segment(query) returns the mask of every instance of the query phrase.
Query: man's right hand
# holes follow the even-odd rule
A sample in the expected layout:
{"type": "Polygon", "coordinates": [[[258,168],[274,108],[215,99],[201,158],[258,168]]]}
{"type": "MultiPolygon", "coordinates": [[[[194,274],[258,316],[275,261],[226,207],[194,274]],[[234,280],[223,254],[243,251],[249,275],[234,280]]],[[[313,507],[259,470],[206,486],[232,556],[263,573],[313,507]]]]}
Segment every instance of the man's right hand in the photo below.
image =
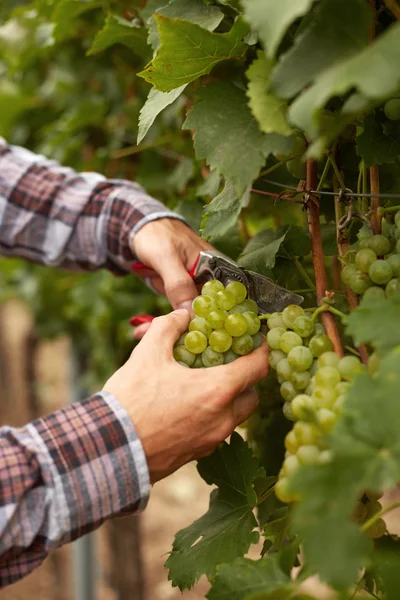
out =
{"type": "Polygon", "coordinates": [[[190,319],[189,313],[185,310],[178,310],[166,316],[154,319],[148,332],[132,353],[130,358],[105,384],[104,389],[114,395],[127,411],[133,422],[144,449],[152,483],[164,478],[191,460],[210,454],[220,442],[227,438],[237,426],[248,418],[258,405],[258,396],[252,386],[268,375],[268,350],[265,342],[256,350],[230,364],[206,369],[188,369],[177,363],[173,356],[173,344],[187,329],[190,319]]]}

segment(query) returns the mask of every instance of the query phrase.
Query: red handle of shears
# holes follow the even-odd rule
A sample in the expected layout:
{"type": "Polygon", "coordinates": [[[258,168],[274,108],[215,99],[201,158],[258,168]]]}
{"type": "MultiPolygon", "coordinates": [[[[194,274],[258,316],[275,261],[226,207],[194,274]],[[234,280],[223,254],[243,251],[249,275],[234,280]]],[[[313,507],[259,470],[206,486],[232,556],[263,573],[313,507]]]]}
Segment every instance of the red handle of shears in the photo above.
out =
{"type": "MultiPolygon", "coordinates": [[[[158,273],[153,269],[152,269],[140,262],[136,262],[132,264],[132,271],[137,275],[143,278],[150,277],[155,277],[158,273]]],[[[137,315],[132,317],[129,322],[134,328],[145,323],[151,323],[154,317],[150,315],[142,314],[144,315],[137,315]]],[[[189,271],[189,275],[194,278],[195,273],[198,262],[200,258],[200,252],[194,264],[189,271]]]]}

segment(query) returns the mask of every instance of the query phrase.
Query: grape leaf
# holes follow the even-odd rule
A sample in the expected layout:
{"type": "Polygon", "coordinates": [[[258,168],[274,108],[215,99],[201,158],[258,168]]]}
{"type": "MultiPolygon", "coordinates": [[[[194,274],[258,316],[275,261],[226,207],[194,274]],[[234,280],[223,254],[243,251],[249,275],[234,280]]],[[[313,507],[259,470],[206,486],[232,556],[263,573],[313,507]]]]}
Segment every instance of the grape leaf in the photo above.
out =
{"type": "Polygon", "coordinates": [[[219,487],[211,493],[209,511],[192,524],[176,534],[171,554],[164,565],[170,569],[169,577],[173,586],[177,586],[182,590],[191,588],[202,575],[213,576],[218,565],[231,561],[247,552],[251,544],[258,541],[259,534],[255,530],[257,524],[253,512],[257,499],[253,486],[254,479],[264,476],[264,471],[259,467],[259,463],[246,443],[238,433],[232,433],[230,444],[222,443],[211,456],[200,460],[198,464],[199,473],[209,485],[214,484],[219,487]]]}
{"type": "Polygon", "coordinates": [[[274,93],[283,98],[292,98],[307,85],[316,79],[319,74],[332,65],[350,56],[367,45],[371,19],[371,11],[367,3],[363,0],[321,0],[307,25],[297,36],[293,45],[280,59],[271,77],[271,89],[274,93]]]}
{"type": "Polygon", "coordinates": [[[51,16],[51,20],[55,24],[54,31],[55,38],[59,38],[70,35],[73,25],[74,19],[89,11],[103,6],[103,0],[60,0],[54,4],[54,9],[51,16]]]}
{"type": "Polygon", "coordinates": [[[263,53],[259,51],[256,59],[248,69],[246,75],[249,80],[247,94],[249,98],[249,105],[252,112],[259,124],[261,131],[268,133],[277,133],[288,137],[292,131],[286,117],[287,105],[285,101],[279,98],[270,92],[269,76],[273,67],[273,60],[267,59],[263,53]]]}
{"type": "Polygon", "coordinates": [[[254,597],[255,593],[260,598],[270,599],[287,598],[293,587],[289,577],[281,569],[279,563],[279,555],[256,561],[244,558],[239,558],[230,564],[222,565],[218,571],[212,583],[211,589],[206,596],[209,600],[247,600],[254,597]],[[281,592],[281,596],[270,594],[273,592],[281,592]],[[282,593],[286,593],[285,597],[282,593]]]}
{"type": "Polygon", "coordinates": [[[400,344],[400,328],[393,327],[393,323],[399,322],[400,316],[400,294],[396,294],[391,298],[369,298],[362,300],[361,304],[349,315],[345,318],[346,329],[346,333],[354,338],[356,346],[365,343],[370,343],[376,348],[378,352],[385,352],[400,344]]]}
{"type": "Polygon", "coordinates": [[[199,185],[196,191],[196,195],[201,196],[208,196],[215,197],[217,194],[219,189],[220,183],[221,178],[218,170],[213,170],[209,172],[209,173],[202,184],[199,185]]]}
{"type": "Polygon", "coordinates": [[[199,100],[189,113],[182,128],[194,131],[194,145],[197,159],[205,159],[211,169],[217,168],[226,178],[232,180],[238,187],[238,194],[242,193],[246,186],[256,178],[265,161],[266,150],[270,140],[260,132],[257,123],[252,116],[248,107],[245,92],[228,82],[214,82],[199,90],[199,100]]]}
{"type": "Polygon", "coordinates": [[[246,51],[247,45],[241,41],[248,31],[247,27],[241,19],[237,19],[231,30],[223,34],[213,33],[193,23],[177,19],[172,19],[156,13],[154,17],[158,27],[161,44],[156,56],[150,65],[138,75],[154,85],[159,91],[167,92],[195,80],[211,71],[215,65],[222,61],[242,57],[246,51]]]}
{"type": "Polygon", "coordinates": [[[186,84],[169,92],[161,92],[153,87],[150,91],[147,99],[140,111],[138,131],[137,144],[139,144],[144,138],[157,117],[164,109],[175,101],[182,93],[186,87],[186,84]]]}
{"type": "Polygon", "coordinates": [[[363,158],[367,167],[369,167],[375,164],[392,163],[400,156],[400,124],[397,122],[380,123],[374,114],[370,114],[364,120],[363,127],[363,131],[357,138],[357,154],[363,158]]]}
{"type": "Polygon", "coordinates": [[[116,15],[109,15],[102,30],[98,32],[87,54],[92,55],[101,52],[114,45],[120,43],[126,46],[139,56],[146,58],[149,54],[149,48],[146,39],[146,32],[145,28],[140,26],[136,21],[130,21],[116,15]]]}
{"type": "Polygon", "coordinates": [[[22,112],[27,108],[28,100],[24,95],[22,90],[10,82],[5,81],[0,84],[0,136],[7,136],[9,132],[22,112]]]}
{"type": "Polygon", "coordinates": [[[308,12],[313,4],[314,0],[280,0],[280,3],[275,0],[242,0],[245,18],[258,33],[260,39],[264,46],[269,57],[274,57],[281,41],[287,29],[294,21],[308,12]]]}
{"type": "MultiPolygon", "coordinates": [[[[312,156],[323,150],[324,145],[329,142],[333,135],[337,133],[337,122],[328,136],[322,127],[326,113],[323,109],[330,98],[344,94],[355,88],[358,92],[349,98],[341,110],[341,115],[352,118],[356,114],[361,115],[370,110],[371,107],[396,94],[400,87],[400,75],[397,68],[397,64],[400,59],[400,22],[393,25],[378,38],[375,42],[348,59],[343,61],[327,70],[304,92],[291,104],[289,111],[289,121],[303,130],[313,141],[318,139],[318,135],[322,138],[320,143],[309,151],[312,156]]],[[[344,118],[343,125],[347,122],[344,118]]]]}
{"type": "Polygon", "coordinates": [[[174,190],[175,188],[179,193],[183,193],[186,188],[188,183],[194,174],[194,169],[193,160],[189,158],[184,158],[183,160],[179,161],[177,165],[167,178],[166,182],[167,186],[171,186],[174,190]]]}
{"type": "Polygon", "coordinates": [[[236,187],[230,180],[226,180],[223,190],[213,199],[211,203],[205,206],[204,209],[202,233],[203,237],[208,239],[214,236],[220,236],[226,233],[232,227],[236,224],[242,208],[248,205],[250,197],[250,189],[245,190],[244,195],[238,196],[236,187]]]}
{"type": "MultiPolygon", "coordinates": [[[[221,10],[214,6],[205,3],[204,0],[171,0],[168,4],[157,9],[156,13],[172,18],[178,18],[182,20],[192,22],[209,31],[214,31],[221,22],[224,16],[221,10]]],[[[148,40],[155,51],[159,46],[159,36],[155,19],[151,16],[148,27],[149,35],[148,40]]]]}

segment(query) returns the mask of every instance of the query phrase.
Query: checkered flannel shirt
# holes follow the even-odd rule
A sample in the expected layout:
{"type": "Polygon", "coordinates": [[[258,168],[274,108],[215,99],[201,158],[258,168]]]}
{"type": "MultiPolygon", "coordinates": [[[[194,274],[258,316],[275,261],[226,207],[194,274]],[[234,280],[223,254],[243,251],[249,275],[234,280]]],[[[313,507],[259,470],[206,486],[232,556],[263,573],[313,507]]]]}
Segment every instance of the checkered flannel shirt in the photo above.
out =
{"type": "MultiPolygon", "coordinates": [[[[77,538],[96,528],[106,519],[116,515],[125,515],[144,508],[149,494],[149,478],[145,456],[131,420],[123,408],[111,394],[102,392],[85,401],[72,404],[46,417],[37,420],[20,429],[0,427],[0,587],[11,583],[28,574],[43,561],[49,551],[77,538]]],[[[66,268],[92,270],[104,267],[118,274],[129,272],[133,258],[132,239],[136,232],[149,221],[162,218],[178,218],[163,205],[147,195],[139,185],[122,180],[107,180],[99,174],[89,173],[80,174],[21,148],[10,146],[0,137],[0,253],[7,256],[19,256],[38,263],[66,268]]]]}

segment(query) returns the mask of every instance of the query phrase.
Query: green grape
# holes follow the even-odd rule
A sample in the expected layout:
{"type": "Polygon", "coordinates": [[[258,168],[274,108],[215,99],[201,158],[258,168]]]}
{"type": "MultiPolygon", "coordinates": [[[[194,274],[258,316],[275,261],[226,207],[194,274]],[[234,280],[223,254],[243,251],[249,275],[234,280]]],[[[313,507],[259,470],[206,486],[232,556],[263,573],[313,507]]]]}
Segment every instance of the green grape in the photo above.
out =
{"type": "Polygon", "coordinates": [[[392,268],[392,270],[394,277],[400,277],[400,254],[394,253],[396,254],[393,254],[387,258],[387,262],[389,263],[392,268]]]}
{"type": "Polygon", "coordinates": [[[185,340],[187,333],[187,332],[183,334],[179,337],[179,338],[175,344],[175,346],[184,345],[185,340]]]}
{"type": "Polygon", "coordinates": [[[345,400],[345,396],[343,395],[339,395],[336,399],[332,407],[332,410],[335,414],[340,415],[342,411],[345,400]]]}
{"type": "Polygon", "coordinates": [[[306,421],[311,417],[315,411],[315,407],[313,401],[311,397],[305,394],[300,394],[293,399],[291,403],[291,407],[293,415],[296,419],[306,421]]]}
{"type": "Polygon", "coordinates": [[[266,337],[267,343],[270,349],[272,350],[276,350],[280,349],[280,343],[282,336],[285,332],[286,330],[283,328],[279,327],[275,327],[268,332],[266,337]]]}
{"type": "Polygon", "coordinates": [[[385,291],[380,287],[376,286],[372,286],[365,291],[363,295],[363,299],[380,298],[385,298],[385,291]]]}
{"type": "Polygon", "coordinates": [[[283,352],[288,353],[294,348],[298,346],[303,346],[303,341],[301,337],[293,331],[285,331],[282,335],[280,339],[280,348],[283,352]]]}
{"type": "Polygon", "coordinates": [[[280,389],[280,393],[282,397],[285,401],[290,402],[295,398],[297,394],[297,390],[294,388],[293,384],[289,381],[285,381],[281,384],[280,389]]]}
{"type": "Polygon", "coordinates": [[[319,448],[314,445],[304,445],[299,447],[296,455],[298,459],[301,464],[317,464],[319,460],[320,452],[319,448]]]}
{"type": "Polygon", "coordinates": [[[349,388],[349,382],[345,381],[341,381],[336,385],[335,389],[338,395],[342,395],[346,394],[349,388]]]}
{"type": "Polygon", "coordinates": [[[200,354],[206,349],[207,345],[207,339],[205,335],[199,331],[192,331],[187,334],[185,341],[185,346],[188,351],[194,354],[200,354]]]}
{"type": "Polygon", "coordinates": [[[315,323],[315,335],[326,335],[326,332],[324,326],[320,323],[315,323]]]}
{"type": "Polygon", "coordinates": [[[180,361],[177,361],[179,365],[184,366],[182,367],[188,368],[192,368],[188,366],[190,365],[187,365],[187,364],[180,361]]]}
{"type": "Polygon", "coordinates": [[[224,364],[224,354],[214,351],[209,345],[204,351],[201,356],[204,367],[211,367],[218,366],[224,364]]]}
{"type": "Polygon", "coordinates": [[[291,456],[286,457],[283,463],[282,468],[285,475],[289,476],[295,472],[298,468],[300,464],[296,456],[292,455],[289,455],[291,456]]]}
{"type": "Polygon", "coordinates": [[[261,324],[261,322],[258,316],[254,313],[250,311],[247,311],[243,313],[243,317],[246,319],[247,323],[247,333],[252,336],[256,334],[260,330],[261,324]]]}
{"type": "Polygon", "coordinates": [[[317,420],[322,430],[326,433],[330,433],[335,425],[337,419],[337,415],[332,411],[325,408],[322,408],[317,411],[317,420]]]}
{"type": "Polygon", "coordinates": [[[308,386],[310,382],[311,378],[310,373],[307,371],[297,372],[298,371],[293,371],[293,372],[290,379],[292,383],[296,390],[305,390],[308,386]]]}
{"type": "Polygon", "coordinates": [[[336,367],[326,366],[320,368],[317,372],[315,376],[316,384],[322,387],[335,387],[341,380],[341,375],[336,367]]]}
{"type": "Polygon", "coordinates": [[[369,519],[374,516],[382,510],[382,506],[380,502],[376,499],[372,499],[366,503],[367,515],[367,519],[369,519]]]}
{"type": "Polygon", "coordinates": [[[258,315],[259,309],[257,303],[253,300],[248,298],[238,305],[245,309],[245,312],[253,312],[258,315]]]}
{"type": "Polygon", "coordinates": [[[207,320],[202,317],[197,317],[196,315],[191,321],[189,325],[189,331],[198,331],[202,333],[207,338],[209,337],[212,331],[212,327],[210,325],[207,321],[207,320]]]}
{"type": "Polygon", "coordinates": [[[239,304],[245,300],[247,295],[247,291],[246,286],[239,282],[232,281],[226,286],[226,290],[232,292],[235,297],[236,303],[237,304],[239,304]]]}
{"type": "Polygon", "coordinates": [[[237,354],[241,356],[245,355],[251,352],[254,346],[252,337],[247,334],[241,335],[243,336],[233,338],[232,345],[232,350],[237,354]]]}
{"type": "Polygon", "coordinates": [[[254,334],[256,335],[251,336],[253,341],[253,349],[256,349],[260,347],[262,342],[262,336],[260,333],[254,334]]]}
{"type": "Polygon", "coordinates": [[[225,329],[230,335],[235,337],[239,337],[246,333],[248,328],[248,324],[246,318],[241,314],[230,314],[227,318],[225,322],[225,329]]]}
{"type": "Polygon", "coordinates": [[[230,314],[242,314],[246,312],[246,309],[240,305],[236,305],[226,313],[230,314]]]}
{"type": "Polygon", "coordinates": [[[330,352],[325,352],[319,356],[317,363],[317,364],[319,368],[328,366],[333,367],[337,367],[337,366],[339,362],[339,356],[334,352],[332,351],[328,351],[330,352]]]}
{"type": "Polygon", "coordinates": [[[215,298],[218,291],[220,291],[224,290],[224,285],[219,281],[215,279],[208,281],[203,285],[201,292],[202,295],[209,296],[213,298],[215,298]]]}
{"type": "Polygon", "coordinates": [[[330,450],[325,450],[321,451],[318,462],[320,464],[327,464],[331,463],[334,457],[334,455],[332,451],[330,450]]]}
{"type": "Polygon", "coordinates": [[[386,525],[385,521],[381,518],[379,518],[373,523],[371,525],[366,531],[367,536],[371,539],[376,539],[380,538],[384,536],[386,532],[386,525]]]}
{"type": "Polygon", "coordinates": [[[351,282],[354,278],[357,271],[356,267],[351,264],[347,264],[349,265],[344,266],[341,272],[341,277],[342,281],[347,285],[350,285],[351,282]]]}
{"type": "Polygon", "coordinates": [[[371,237],[369,241],[368,247],[374,251],[377,256],[382,256],[390,252],[390,243],[388,239],[383,235],[379,234],[371,237]]]}
{"type": "Polygon", "coordinates": [[[275,485],[274,491],[276,496],[278,500],[286,504],[290,504],[294,500],[293,495],[289,492],[288,481],[286,478],[280,478],[275,485]]]}
{"type": "Polygon", "coordinates": [[[382,498],[384,494],[382,491],[366,490],[365,494],[369,500],[374,501],[378,501],[382,498]]]}
{"type": "Polygon", "coordinates": [[[224,310],[230,310],[235,306],[236,302],[234,294],[230,290],[225,289],[217,292],[215,299],[218,308],[224,310]]]}
{"type": "Polygon", "coordinates": [[[204,366],[202,360],[201,355],[196,355],[195,361],[194,362],[191,367],[192,368],[203,368],[204,366]]]}
{"type": "Polygon", "coordinates": [[[363,522],[365,519],[367,515],[367,510],[365,504],[361,502],[357,502],[352,514],[353,521],[354,520],[358,522],[363,522]]]}
{"type": "Polygon", "coordinates": [[[354,277],[350,283],[349,286],[353,292],[359,295],[364,294],[367,289],[373,284],[370,278],[367,274],[357,270],[354,275],[354,277]]]}
{"type": "Polygon", "coordinates": [[[320,386],[317,385],[313,391],[312,396],[316,409],[328,408],[328,409],[332,408],[337,397],[337,393],[335,388],[332,388],[320,386]]]}
{"type": "Polygon", "coordinates": [[[215,329],[219,329],[223,327],[228,316],[228,312],[221,310],[217,309],[219,310],[214,310],[209,313],[207,317],[207,321],[212,328],[215,329]]]}
{"type": "Polygon", "coordinates": [[[294,332],[303,338],[306,338],[312,335],[314,330],[314,324],[310,317],[305,315],[297,317],[293,325],[294,332]]]}
{"type": "Polygon", "coordinates": [[[384,285],[392,278],[393,274],[393,270],[388,261],[384,260],[377,260],[369,267],[369,276],[371,280],[375,283],[380,285],[384,285]]]}
{"type": "Polygon", "coordinates": [[[400,254],[400,239],[398,239],[396,243],[396,245],[395,250],[397,254],[400,254]]]}
{"type": "Polygon", "coordinates": [[[300,306],[292,304],[286,307],[282,313],[282,318],[285,326],[292,328],[296,319],[300,316],[304,316],[304,310],[300,306]]]}
{"type": "Polygon", "coordinates": [[[369,244],[369,238],[364,238],[360,240],[358,245],[359,247],[359,249],[364,249],[368,248],[369,244]]]}
{"type": "Polygon", "coordinates": [[[296,419],[293,414],[291,407],[291,403],[288,401],[286,401],[283,406],[282,409],[283,414],[285,418],[291,421],[295,421],[296,419]]]}
{"type": "Polygon", "coordinates": [[[394,219],[396,227],[399,229],[400,229],[400,211],[399,211],[397,212],[396,213],[394,219]]]}
{"type": "Polygon", "coordinates": [[[194,361],[195,361],[196,355],[186,349],[185,345],[174,346],[173,354],[176,361],[179,362],[183,363],[189,366],[189,367],[193,365],[194,361]]]}
{"type": "Polygon", "coordinates": [[[215,300],[209,296],[198,296],[193,300],[192,307],[194,312],[197,316],[206,318],[211,311],[216,310],[215,300]]]}
{"type": "Polygon", "coordinates": [[[367,366],[368,368],[368,372],[372,375],[376,374],[378,372],[380,365],[381,359],[378,354],[375,352],[369,357],[367,366]]]}
{"type": "Polygon", "coordinates": [[[396,278],[392,278],[387,284],[385,289],[385,293],[388,298],[392,297],[399,291],[400,287],[400,279],[396,278]]]}
{"type": "Polygon", "coordinates": [[[321,434],[317,426],[313,423],[309,423],[302,421],[298,421],[294,426],[292,431],[294,434],[298,445],[312,445],[316,444],[321,436],[321,434]]]}
{"type": "Polygon", "coordinates": [[[272,313],[269,317],[267,321],[267,324],[269,329],[280,328],[285,328],[285,327],[281,313],[272,313]]]}
{"type": "Polygon", "coordinates": [[[386,117],[390,120],[396,121],[400,119],[400,99],[396,98],[394,98],[387,101],[384,106],[384,113],[386,117]]]}
{"type": "Polygon", "coordinates": [[[214,351],[219,353],[223,353],[227,351],[231,348],[232,344],[232,336],[224,329],[217,329],[219,330],[214,330],[210,336],[209,341],[210,346],[214,351]]]}
{"type": "Polygon", "coordinates": [[[377,256],[373,250],[369,248],[367,248],[358,251],[355,258],[355,264],[358,270],[363,272],[368,273],[371,264],[377,260],[377,256]]]}
{"type": "Polygon", "coordinates": [[[313,362],[313,357],[310,351],[310,349],[303,346],[298,346],[289,351],[288,360],[290,365],[294,370],[299,371],[307,371],[311,366],[313,362]]]}
{"type": "Polygon", "coordinates": [[[269,354],[269,363],[272,369],[276,369],[278,364],[282,359],[286,358],[286,356],[282,351],[278,350],[272,350],[269,354]]]}
{"type": "Polygon", "coordinates": [[[280,377],[283,381],[290,380],[293,370],[289,364],[287,358],[285,358],[279,362],[276,369],[278,377],[280,377]]]}
{"type": "Polygon", "coordinates": [[[224,353],[224,364],[228,364],[240,357],[236,354],[235,354],[231,349],[224,353]]]}
{"type": "Polygon", "coordinates": [[[312,337],[309,342],[309,349],[312,355],[317,358],[322,354],[329,351],[332,351],[333,347],[332,343],[327,335],[318,334],[312,337]]]}
{"type": "Polygon", "coordinates": [[[361,361],[355,356],[346,356],[341,358],[338,364],[338,370],[342,378],[346,380],[349,380],[359,373],[362,372],[363,368],[361,361]]]}
{"type": "Polygon", "coordinates": [[[319,367],[318,365],[318,361],[315,359],[314,359],[312,364],[309,370],[311,376],[313,377],[317,371],[319,367]]]}
{"type": "Polygon", "coordinates": [[[289,431],[285,437],[284,443],[286,450],[294,454],[295,454],[300,444],[300,443],[294,431],[292,430],[290,431],[289,431]]]}

